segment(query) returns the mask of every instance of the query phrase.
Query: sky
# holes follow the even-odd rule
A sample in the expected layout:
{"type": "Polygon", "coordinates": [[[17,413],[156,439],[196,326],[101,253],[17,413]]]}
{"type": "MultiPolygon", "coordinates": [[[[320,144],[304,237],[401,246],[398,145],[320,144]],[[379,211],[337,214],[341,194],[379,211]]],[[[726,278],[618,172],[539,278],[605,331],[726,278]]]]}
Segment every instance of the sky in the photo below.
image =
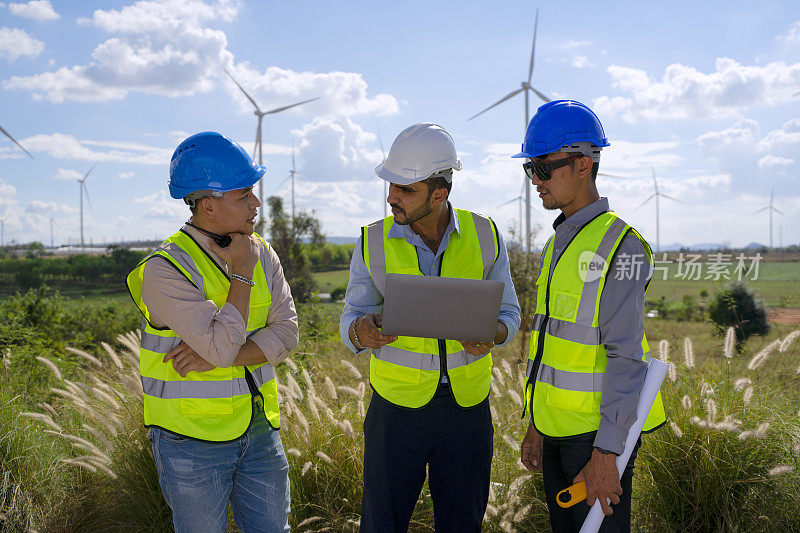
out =
{"type": "MultiPolygon", "coordinates": [[[[51,217],[55,245],[79,242],[79,179],[97,162],[86,182],[85,231],[87,243],[166,238],[188,218],[188,207],[167,194],[170,155],[181,140],[198,131],[217,130],[252,151],[257,123],[250,104],[224,72],[228,69],[265,110],[317,97],[316,101],[264,119],[265,196],[279,194],[288,204],[292,141],[297,152],[296,208],[315,212],[328,236],[357,236],[361,226],[384,216],[383,182],[372,172],[399,132],[418,121],[439,123],[453,135],[464,169],[455,174],[451,203],[491,216],[505,235],[519,224],[519,198],[524,182],[519,160],[508,157],[520,150],[525,125],[524,98],[520,94],[472,120],[467,119],[519,87],[528,72],[536,11],[539,17],[532,85],[549,98],[574,98],[594,108],[612,145],[602,152],[600,170],[626,178],[598,178],[598,188],[612,208],[656,246],[655,200],[640,206],[653,192],[653,172],[660,191],[680,201],[661,198],[660,244],[722,243],[734,246],[769,242],[769,214],[755,211],[768,205],[774,189],[774,245],[800,242],[800,95],[800,24],[800,3],[794,1],[734,2],[571,2],[569,10],[554,2],[289,2],[221,0],[35,1],[0,3],[0,123],[35,156],[32,160],[5,138],[0,139],[0,218],[5,219],[5,242],[51,241],[51,217]]],[[[534,192],[532,218],[539,245],[548,238],[556,212],[544,210],[534,192]]],[[[531,94],[530,113],[543,103],[531,94]]]]}

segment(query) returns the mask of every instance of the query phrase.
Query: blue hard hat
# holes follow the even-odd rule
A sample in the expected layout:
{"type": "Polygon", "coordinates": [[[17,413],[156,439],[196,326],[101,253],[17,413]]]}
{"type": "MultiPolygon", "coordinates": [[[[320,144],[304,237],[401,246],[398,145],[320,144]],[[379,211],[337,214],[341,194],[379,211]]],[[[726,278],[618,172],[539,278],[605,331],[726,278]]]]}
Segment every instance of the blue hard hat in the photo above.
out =
{"type": "Polygon", "coordinates": [[[170,164],[170,178],[168,184],[171,197],[177,199],[183,198],[194,191],[211,190],[222,192],[252,187],[266,171],[265,167],[257,165],[239,144],[216,132],[202,132],[189,137],[179,144],[172,156],[170,164]]]}
{"type": "Polygon", "coordinates": [[[511,157],[518,158],[533,158],[557,151],[566,145],[570,145],[582,142],[588,142],[598,147],[605,147],[610,146],[600,121],[593,111],[585,105],[575,100],[555,100],[547,103],[539,107],[536,114],[532,118],[527,128],[521,152],[511,157]]]}

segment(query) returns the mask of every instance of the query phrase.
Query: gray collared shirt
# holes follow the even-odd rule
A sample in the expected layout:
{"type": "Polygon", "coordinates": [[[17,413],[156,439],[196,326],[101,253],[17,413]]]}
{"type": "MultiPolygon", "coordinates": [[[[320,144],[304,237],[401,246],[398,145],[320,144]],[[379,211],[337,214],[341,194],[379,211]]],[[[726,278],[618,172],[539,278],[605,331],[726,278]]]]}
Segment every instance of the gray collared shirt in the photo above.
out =
{"type": "MultiPolygon", "coordinates": [[[[652,274],[652,265],[647,261],[643,245],[635,235],[629,233],[621,243],[609,270],[604,289],[600,298],[598,319],[601,340],[607,352],[608,360],[604,378],[601,405],[601,420],[594,442],[594,446],[618,454],[622,453],[629,428],[635,422],[639,396],[648,366],[642,359],[642,338],[644,334],[645,291],[652,274]]],[[[554,221],[553,252],[551,264],[555,263],[572,239],[584,225],[597,216],[609,210],[608,198],[602,197],[567,218],[562,212],[554,221]]]]}

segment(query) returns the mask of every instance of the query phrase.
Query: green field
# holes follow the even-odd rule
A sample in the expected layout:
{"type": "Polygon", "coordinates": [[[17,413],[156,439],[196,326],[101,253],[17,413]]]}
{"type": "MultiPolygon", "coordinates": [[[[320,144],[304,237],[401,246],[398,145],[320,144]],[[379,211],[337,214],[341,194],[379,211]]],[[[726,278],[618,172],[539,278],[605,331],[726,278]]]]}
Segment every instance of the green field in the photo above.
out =
{"type": "Polygon", "coordinates": [[[324,292],[329,293],[333,290],[339,287],[346,287],[348,279],[349,270],[344,269],[334,271],[314,273],[313,276],[318,286],[319,292],[324,292]]]}

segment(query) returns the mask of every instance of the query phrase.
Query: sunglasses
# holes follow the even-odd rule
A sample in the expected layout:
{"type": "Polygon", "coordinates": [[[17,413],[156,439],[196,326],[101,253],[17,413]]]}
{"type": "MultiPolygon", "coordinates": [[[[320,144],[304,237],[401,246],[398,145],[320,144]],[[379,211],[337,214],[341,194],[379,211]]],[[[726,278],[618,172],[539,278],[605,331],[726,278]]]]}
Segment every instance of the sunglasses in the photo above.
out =
{"type": "Polygon", "coordinates": [[[532,180],[535,176],[542,181],[549,181],[552,177],[552,171],[565,166],[578,158],[583,157],[583,153],[577,153],[566,158],[547,163],[535,163],[532,161],[525,162],[522,166],[528,178],[532,180]]]}

